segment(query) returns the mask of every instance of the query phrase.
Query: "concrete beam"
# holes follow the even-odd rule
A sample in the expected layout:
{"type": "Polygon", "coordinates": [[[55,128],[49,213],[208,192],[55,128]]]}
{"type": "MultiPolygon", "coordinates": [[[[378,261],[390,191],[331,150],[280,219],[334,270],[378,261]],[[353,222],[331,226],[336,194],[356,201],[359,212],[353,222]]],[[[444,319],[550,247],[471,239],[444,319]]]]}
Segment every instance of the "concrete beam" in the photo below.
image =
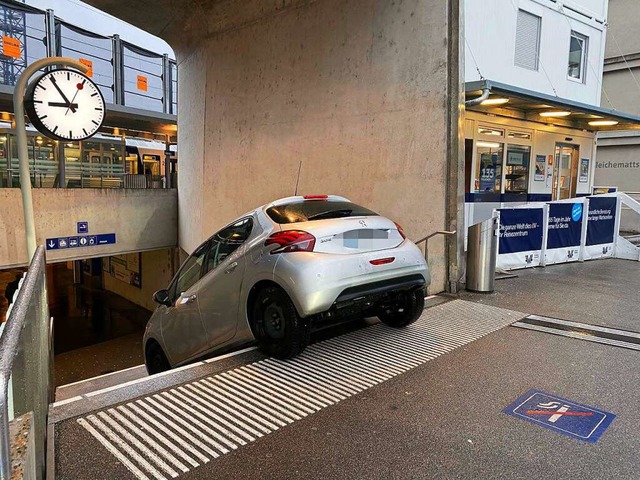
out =
{"type": "MultiPolygon", "coordinates": [[[[175,246],[177,242],[177,190],[149,189],[59,189],[37,188],[33,192],[37,245],[44,245],[47,238],[77,236],[76,222],[89,221],[89,235],[116,233],[117,244],[99,246],[47,251],[47,262],[53,262],[112,255],[122,253],[156,249],[175,246]]],[[[20,190],[16,188],[2,188],[0,192],[0,235],[0,269],[28,264],[20,190]]]]}

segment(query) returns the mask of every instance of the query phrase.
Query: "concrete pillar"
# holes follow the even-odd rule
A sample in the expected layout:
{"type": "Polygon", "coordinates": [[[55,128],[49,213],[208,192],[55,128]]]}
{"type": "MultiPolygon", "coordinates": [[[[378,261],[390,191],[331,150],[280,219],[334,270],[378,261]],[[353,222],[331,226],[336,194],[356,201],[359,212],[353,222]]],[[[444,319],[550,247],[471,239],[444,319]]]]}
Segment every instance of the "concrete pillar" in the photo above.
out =
{"type": "MultiPolygon", "coordinates": [[[[460,227],[463,202],[460,121],[462,117],[460,75],[461,0],[289,0],[281,3],[262,0],[231,0],[224,2],[163,2],[160,9],[154,1],[143,0],[130,7],[111,0],[92,0],[88,2],[165,39],[176,51],[179,74],[179,246],[189,252],[219,228],[247,210],[294,192],[300,163],[299,193],[330,193],[343,195],[401,223],[411,239],[421,238],[434,231],[460,227]]],[[[431,291],[454,290],[459,274],[460,236],[448,244],[440,238],[429,246],[434,285],[431,291]]]]}

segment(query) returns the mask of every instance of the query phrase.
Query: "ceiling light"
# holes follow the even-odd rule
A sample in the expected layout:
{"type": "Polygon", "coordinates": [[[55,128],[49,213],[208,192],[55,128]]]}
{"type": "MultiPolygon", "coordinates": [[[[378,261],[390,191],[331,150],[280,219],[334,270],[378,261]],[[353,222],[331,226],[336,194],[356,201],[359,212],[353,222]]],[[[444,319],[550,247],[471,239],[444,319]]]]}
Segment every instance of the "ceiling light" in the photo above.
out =
{"type": "Polygon", "coordinates": [[[613,126],[618,124],[620,122],[613,120],[596,120],[588,122],[590,126],[613,126]]]}
{"type": "Polygon", "coordinates": [[[477,144],[478,147],[491,148],[500,148],[501,144],[499,143],[492,142],[488,142],[478,141],[477,144]]]}
{"type": "Polygon", "coordinates": [[[508,103],[509,99],[505,98],[501,98],[495,97],[497,98],[489,98],[481,102],[481,105],[490,106],[502,105],[508,103]]]}
{"type": "Polygon", "coordinates": [[[542,117],[565,117],[571,115],[571,112],[567,111],[545,111],[538,114],[542,117]]]}

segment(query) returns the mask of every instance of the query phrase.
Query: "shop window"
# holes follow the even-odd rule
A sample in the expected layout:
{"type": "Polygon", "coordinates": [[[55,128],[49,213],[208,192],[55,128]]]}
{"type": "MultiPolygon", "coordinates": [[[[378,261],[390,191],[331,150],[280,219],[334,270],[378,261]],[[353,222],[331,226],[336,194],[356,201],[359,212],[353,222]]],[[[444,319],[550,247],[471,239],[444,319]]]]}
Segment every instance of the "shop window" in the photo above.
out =
{"type": "Polygon", "coordinates": [[[585,79],[585,67],[587,60],[588,37],[587,37],[572,30],[571,34],[568,67],[568,76],[570,79],[574,79],[584,83],[585,79]]]}
{"type": "Polygon", "coordinates": [[[529,167],[531,147],[518,145],[508,145],[505,163],[505,186],[504,193],[519,194],[526,194],[528,190],[529,167]]]}
{"type": "Polygon", "coordinates": [[[501,193],[502,185],[502,170],[503,144],[496,142],[478,141],[476,144],[476,161],[475,184],[475,192],[482,192],[501,193]]]}

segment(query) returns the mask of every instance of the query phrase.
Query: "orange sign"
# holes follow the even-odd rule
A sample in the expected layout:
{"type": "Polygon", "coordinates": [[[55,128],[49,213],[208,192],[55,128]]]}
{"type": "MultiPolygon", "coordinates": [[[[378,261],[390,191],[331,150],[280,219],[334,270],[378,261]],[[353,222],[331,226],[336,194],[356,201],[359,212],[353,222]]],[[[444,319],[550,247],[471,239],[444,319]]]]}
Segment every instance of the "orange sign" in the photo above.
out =
{"type": "Polygon", "coordinates": [[[15,58],[21,58],[21,42],[17,39],[12,37],[6,36],[2,36],[2,54],[8,57],[15,58]]]}
{"type": "Polygon", "coordinates": [[[88,77],[93,77],[93,62],[87,59],[81,58],[79,58],[79,62],[88,68],[87,72],[84,74],[88,77]]]}
{"type": "Polygon", "coordinates": [[[145,92],[148,90],[148,81],[147,77],[141,75],[137,75],[137,89],[145,92]]]}

